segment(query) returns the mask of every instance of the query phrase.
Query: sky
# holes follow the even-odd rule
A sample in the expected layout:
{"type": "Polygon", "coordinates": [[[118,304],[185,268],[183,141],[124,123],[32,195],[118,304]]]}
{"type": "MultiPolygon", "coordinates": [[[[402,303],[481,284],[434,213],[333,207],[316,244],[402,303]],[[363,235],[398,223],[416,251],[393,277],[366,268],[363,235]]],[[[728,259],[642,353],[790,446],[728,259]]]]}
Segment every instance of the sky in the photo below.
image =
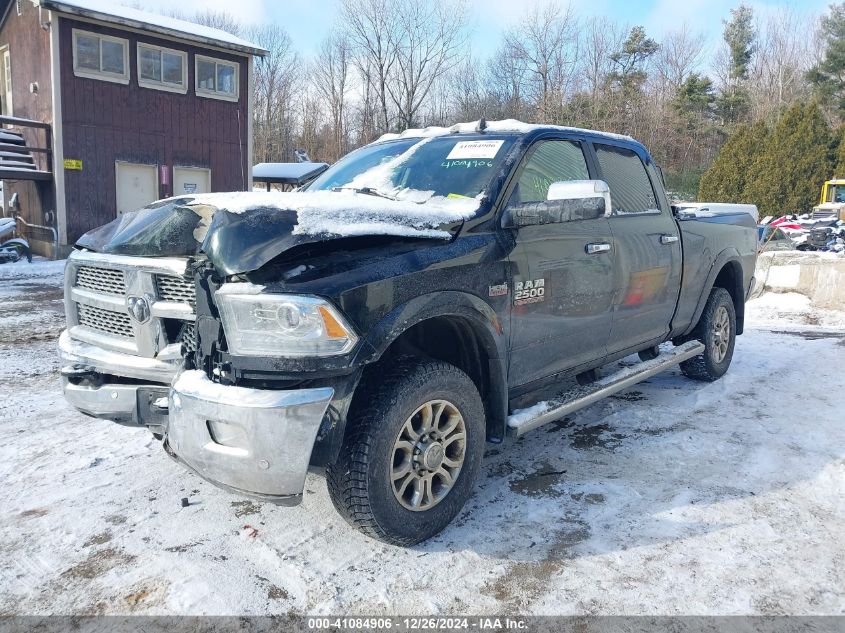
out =
{"type": "MultiPolygon", "coordinates": [[[[578,16],[605,16],[623,24],[644,26],[648,34],[659,42],[661,35],[685,23],[692,32],[703,33],[710,47],[716,47],[721,41],[722,20],[729,16],[730,9],[739,5],[741,0],[572,0],[571,5],[578,16]]],[[[235,4],[229,0],[179,0],[179,10],[186,14],[203,9],[226,11],[246,23],[272,22],[283,26],[291,36],[298,51],[306,57],[314,52],[329,32],[337,15],[340,0],[238,0],[235,4]]],[[[472,28],[471,46],[474,53],[484,56],[491,54],[498,44],[501,32],[516,23],[529,5],[525,0],[467,0],[472,28]]],[[[822,14],[832,0],[744,0],[755,9],[757,16],[765,16],[786,8],[802,12],[822,14]]],[[[136,0],[133,5],[161,12],[168,12],[174,6],[172,0],[136,0]]]]}

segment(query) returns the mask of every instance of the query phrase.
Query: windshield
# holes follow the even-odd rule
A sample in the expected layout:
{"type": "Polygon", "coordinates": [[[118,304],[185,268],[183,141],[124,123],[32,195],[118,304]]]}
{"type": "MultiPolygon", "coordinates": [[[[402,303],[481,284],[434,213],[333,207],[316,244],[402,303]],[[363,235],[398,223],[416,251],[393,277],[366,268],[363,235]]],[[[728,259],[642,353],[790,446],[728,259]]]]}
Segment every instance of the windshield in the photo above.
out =
{"type": "Polygon", "coordinates": [[[476,198],[484,192],[514,141],[515,137],[473,136],[462,135],[424,138],[410,138],[363,147],[340,160],[309,185],[307,191],[353,189],[365,193],[421,203],[437,198],[453,199],[476,198]]]}
{"type": "Polygon", "coordinates": [[[828,185],[828,194],[826,202],[835,203],[845,203],[845,185],[828,185]]]}

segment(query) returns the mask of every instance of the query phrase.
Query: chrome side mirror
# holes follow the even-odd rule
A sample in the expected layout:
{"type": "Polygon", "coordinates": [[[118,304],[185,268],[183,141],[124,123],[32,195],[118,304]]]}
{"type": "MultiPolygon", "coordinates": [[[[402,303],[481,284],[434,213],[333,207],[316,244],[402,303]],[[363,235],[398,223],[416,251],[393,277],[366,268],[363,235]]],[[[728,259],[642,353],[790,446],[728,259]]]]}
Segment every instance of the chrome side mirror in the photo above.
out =
{"type": "Polygon", "coordinates": [[[605,181],[599,180],[573,180],[571,181],[560,181],[552,183],[549,188],[547,195],[547,201],[570,200],[583,200],[585,201],[597,198],[603,199],[603,215],[610,216],[612,209],[609,186],[605,181]]]}

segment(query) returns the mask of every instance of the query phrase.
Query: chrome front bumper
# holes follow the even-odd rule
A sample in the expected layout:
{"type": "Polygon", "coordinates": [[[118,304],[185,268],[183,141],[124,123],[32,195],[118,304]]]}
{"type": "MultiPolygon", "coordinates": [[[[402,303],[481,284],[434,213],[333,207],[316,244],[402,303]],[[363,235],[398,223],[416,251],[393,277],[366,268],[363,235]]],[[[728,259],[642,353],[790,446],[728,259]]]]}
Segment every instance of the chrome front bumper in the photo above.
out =
{"type": "Polygon", "coordinates": [[[169,454],[188,468],[214,484],[230,491],[283,505],[295,505],[301,501],[305,477],[318,431],[334,394],[333,388],[286,390],[269,390],[220,385],[211,381],[201,371],[187,371],[177,374],[177,367],[159,360],[136,357],[104,350],[73,339],[64,332],[59,343],[61,359],[67,364],[62,371],[62,382],[65,398],[77,409],[88,415],[130,425],[145,426],[164,436],[164,447],[169,454]],[[138,382],[117,381],[112,376],[130,376],[138,382]]]}
{"type": "Polygon", "coordinates": [[[164,441],[167,452],[187,467],[212,483],[228,490],[283,505],[295,505],[301,501],[305,478],[316,436],[335,391],[330,388],[291,390],[261,390],[215,384],[201,371],[188,371],[181,374],[171,389],[169,399],[169,422],[164,441]]]}

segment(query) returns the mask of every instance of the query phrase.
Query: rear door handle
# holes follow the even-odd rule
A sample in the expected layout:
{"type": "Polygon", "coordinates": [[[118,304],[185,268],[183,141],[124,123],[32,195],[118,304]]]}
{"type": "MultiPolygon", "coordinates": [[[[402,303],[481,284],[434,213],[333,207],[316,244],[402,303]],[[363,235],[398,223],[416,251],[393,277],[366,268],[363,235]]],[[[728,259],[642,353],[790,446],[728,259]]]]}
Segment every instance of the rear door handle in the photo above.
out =
{"type": "Polygon", "coordinates": [[[660,243],[666,245],[671,244],[679,241],[678,236],[665,234],[660,236],[660,243]]]}
{"type": "Polygon", "coordinates": [[[609,252],[611,249],[611,243],[591,243],[586,245],[585,249],[587,254],[595,254],[609,252]]]}

